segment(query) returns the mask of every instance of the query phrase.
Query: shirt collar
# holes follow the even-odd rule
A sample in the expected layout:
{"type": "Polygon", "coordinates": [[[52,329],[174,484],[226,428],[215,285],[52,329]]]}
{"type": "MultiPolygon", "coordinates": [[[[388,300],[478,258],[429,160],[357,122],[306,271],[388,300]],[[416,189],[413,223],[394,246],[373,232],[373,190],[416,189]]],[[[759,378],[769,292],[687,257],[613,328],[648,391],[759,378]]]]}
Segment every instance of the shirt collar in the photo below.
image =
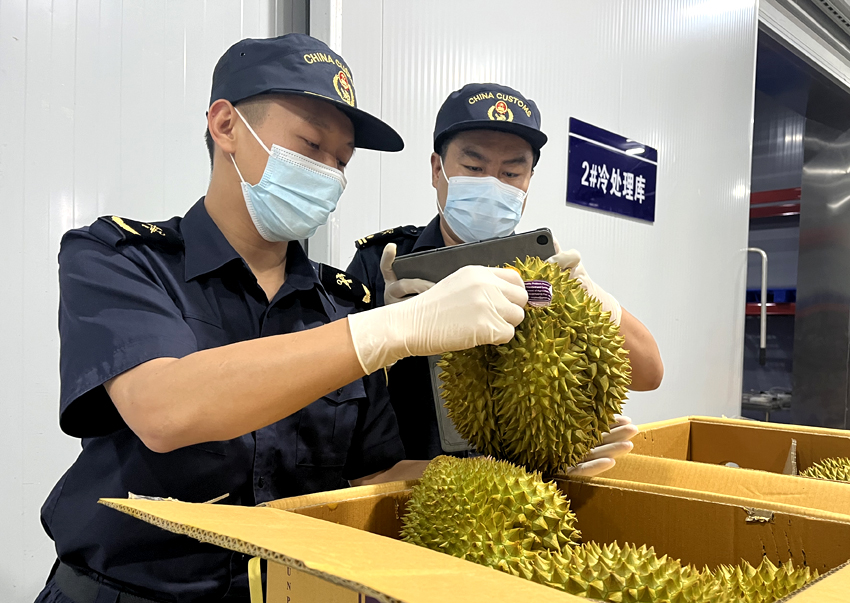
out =
{"type": "Polygon", "coordinates": [[[300,243],[296,241],[291,241],[288,245],[286,259],[286,283],[294,289],[305,291],[316,287],[320,290],[325,291],[319,279],[317,268],[308,258],[300,243]]]}
{"type": "Polygon", "coordinates": [[[445,243],[440,228],[440,218],[439,213],[422,231],[412,249],[412,252],[445,247],[445,243]]]}
{"type": "Polygon", "coordinates": [[[213,271],[233,260],[241,258],[209,215],[204,204],[203,197],[192,206],[183,218],[180,225],[180,230],[185,244],[185,278],[187,282],[199,276],[213,271]]]}
{"type": "MultiPolygon", "coordinates": [[[[234,260],[243,260],[209,215],[205,207],[203,197],[194,204],[182,219],[180,228],[185,248],[185,278],[187,282],[197,277],[211,272],[234,260]]],[[[293,240],[287,247],[286,280],[277,297],[283,297],[288,290],[308,291],[315,287],[321,294],[323,306],[329,317],[337,310],[335,305],[319,279],[318,268],[307,256],[299,242],[293,240]]]]}
{"type": "Polygon", "coordinates": [[[310,260],[299,242],[293,241],[288,244],[287,252],[286,279],[278,297],[282,297],[293,289],[303,291],[307,291],[315,288],[319,295],[319,299],[328,318],[334,319],[339,310],[330,295],[322,284],[319,272],[319,265],[310,260]]]}

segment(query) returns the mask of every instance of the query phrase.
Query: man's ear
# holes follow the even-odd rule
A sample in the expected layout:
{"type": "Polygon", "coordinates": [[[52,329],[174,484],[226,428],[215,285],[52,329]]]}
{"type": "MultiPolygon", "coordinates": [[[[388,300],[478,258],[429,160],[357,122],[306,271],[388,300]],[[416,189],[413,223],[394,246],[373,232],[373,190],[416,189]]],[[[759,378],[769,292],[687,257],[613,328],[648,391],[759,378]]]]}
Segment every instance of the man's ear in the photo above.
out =
{"type": "Polygon", "coordinates": [[[219,99],[213,103],[208,112],[207,118],[209,131],[217,147],[226,155],[233,154],[236,150],[235,132],[234,130],[239,117],[236,113],[234,106],[228,101],[223,99],[219,99]]]}
{"type": "Polygon", "coordinates": [[[442,173],[442,168],[439,154],[433,151],[430,158],[431,162],[432,182],[432,187],[437,189],[438,183],[442,178],[441,171],[442,173]]]}

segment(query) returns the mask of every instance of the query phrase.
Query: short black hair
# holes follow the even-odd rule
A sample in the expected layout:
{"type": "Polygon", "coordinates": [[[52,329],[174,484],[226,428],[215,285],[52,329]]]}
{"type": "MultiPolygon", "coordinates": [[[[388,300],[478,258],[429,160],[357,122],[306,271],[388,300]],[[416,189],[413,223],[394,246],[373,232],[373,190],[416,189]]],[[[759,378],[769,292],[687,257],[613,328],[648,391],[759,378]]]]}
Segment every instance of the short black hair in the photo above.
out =
{"type": "MultiPolygon", "coordinates": [[[[270,98],[256,97],[252,97],[239,102],[235,105],[239,110],[245,119],[253,127],[258,127],[263,123],[268,113],[268,108],[271,102],[270,98]]],[[[207,126],[205,133],[205,142],[209,154],[211,170],[214,162],[215,143],[207,126]]]]}
{"type": "MultiPolygon", "coordinates": [[[[471,130],[462,130],[457,132],[446,134],[440,143],[440,145],[438,154],[444,162],[445,161],[448,147],[449,145],[456,136],[462,132],[469,131],[471,130]]],[[[532,166],[533,170],[536,166],[540,157],[540,150],[532,146],[533,159],[532,166]]]]}

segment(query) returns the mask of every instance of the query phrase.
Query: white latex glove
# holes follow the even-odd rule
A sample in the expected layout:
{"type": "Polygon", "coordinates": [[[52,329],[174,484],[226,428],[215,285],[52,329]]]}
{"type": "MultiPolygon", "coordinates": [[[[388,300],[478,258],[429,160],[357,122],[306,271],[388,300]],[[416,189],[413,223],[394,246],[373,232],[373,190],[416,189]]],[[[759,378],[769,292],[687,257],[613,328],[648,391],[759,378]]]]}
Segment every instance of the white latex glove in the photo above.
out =
{"type": "Polygon", "coordinates": [[[392,266],[396,256],[397,248],[396,243],[389,243],[384,248],[380,262],[380,269],[385,283],[384,300],[384,305],[389,305],[403,300],[408,296],[422,293],[434,286],[433,282],[421,279],[403,279],[399,280],[393,271],[392,266]]]}
{"type": "Polygon", "coordinates": [[[615,424],[611,426],[610,432],[603,435],[602,444],[590,450],[583,460],[574,467],[567,470],[567,475],[577,477],[591,477],[596,476],[612,468],[616,463],[615,459],[630,453],[634,446],[630,440],[638,433],[638,429],[627,416],[615,415],[615,424]]]}
{"type": "Polygon", "coordinates": [[[622,315],[622,309],[617,300],[592,281],[581,262],[581,253],[574,249],[561,251],[558,241],[553,240],[556,251],[555,255],[547,259],[547,262],[557,264],[563,270],[570,269],[570,277],[577,280],[589,295],[596,298],[601,302],[603,310],[611,313],[611,321],[619,326],[622,315]]]}
{"type": "Polygon", "coordinates": [[[369,374],[407,356],[425,356],[466,349],[485,344],[501,344],[510,341],[514,335],[515,328],[524,318],[528,295],[520,276],[515,270],[466,265],[425,292],[394,304],[348,316],[349,327],[357,356],[364,371],[369,374]]]}

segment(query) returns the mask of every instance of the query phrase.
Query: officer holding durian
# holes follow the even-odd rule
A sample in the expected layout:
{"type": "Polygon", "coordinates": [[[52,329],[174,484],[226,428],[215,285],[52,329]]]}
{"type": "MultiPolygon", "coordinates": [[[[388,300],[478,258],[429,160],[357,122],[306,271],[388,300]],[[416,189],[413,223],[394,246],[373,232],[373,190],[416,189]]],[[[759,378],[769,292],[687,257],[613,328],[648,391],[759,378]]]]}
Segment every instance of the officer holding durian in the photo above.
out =
{"type": "Polygon", "coordinates": [[[212,173],[206,194],[183,215],[164,222],[145,222],[109,215],[64,235],[59,256],[61,361],[60,424],[65,433],[82,439],[82,451],[42,507],[42,523],[56,545],[58,559],[38,603],[116,603],[247,601],[247,557],[142,523],[97,503],[100,497],[172,497],[185,501],[248,505],[355,484],[419,477],[426,463],[406,461],[381,369],[409,355],[426,355],[509,341],[523,318],[528,295],[517,272],[468,266],[412,300],[354,314],[370,305],[371,290],[350,273],[309,261],[298,241],[311,236],[335,208],[346,185],[344,171],[356,148],[401,151],[404,142],[391,127],[357,107],[353,77],[345,61],[320,41],[297,33],[278,38],[240,41],[226,52],[215,68],[207,120],[212,173]]]}
{"type": "MultiPolygon", "coordinates": [[[[416,279],[398,279],[392,269],[393,260],[399,255],[509,235],[517,228],[526,205],[529,185],[547,137],[540,129],[540,113],[535,103],[514,89],[496,84],[467,84],[449,95],[437,113],[431,157],[431,183],[436,192],[437,216],[425,227],[403,226],[362,238],[356,242],[358,250],[347,270],[371,288],[373,306],[387,306],[430,290],[434,283],[416,279]]],[[[428,361],[424,358],[406,358],[393,366],[389,374],[389,391],[408,458],[431,459],[443,454],[432,391],[428,361]]],[[[548,260],[570,271],[588,293],[599,300],[624,337],[632,369],[632,389],[639,391],[657,389],[663,376],[663,366],[655,340],[647,328],[590,278],[576,249],[561,251],[556,242],[557,254],[548,260]]],[[[628,453],[633,446],[629,440],[638,432],[627,417],[617,417],[617,423],[599,446],[571,471],[575,475],[597,475],[613,466],[616,457],[628,453]]]]}

